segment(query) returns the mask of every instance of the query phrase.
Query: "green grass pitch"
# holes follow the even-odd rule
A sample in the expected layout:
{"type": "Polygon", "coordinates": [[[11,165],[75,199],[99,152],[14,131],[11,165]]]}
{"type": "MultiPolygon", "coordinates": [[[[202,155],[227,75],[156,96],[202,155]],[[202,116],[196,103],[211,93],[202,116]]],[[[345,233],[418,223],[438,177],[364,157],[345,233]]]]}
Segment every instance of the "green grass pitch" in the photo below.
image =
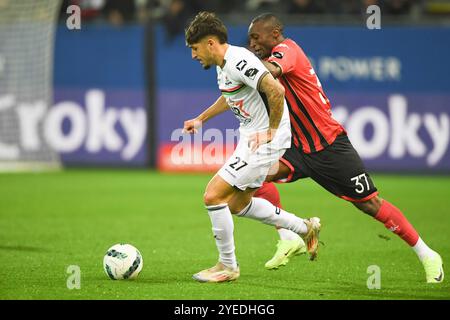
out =
{"type": "MultiPolygon", "coordinates": [[[[0,299],[214,299],[291,299],[450,299],[450,272],[442,285],[427,285],[422,267],[412,250],[375,220],[359,212],[349,204],[329,194],[309,179],[287,185],[278,185],[284,207],[302,217],[320,216],[323,224],[321,239],[325,244],[320,250],[318,260],[311,263],[304,255],[296,257],[286,266],[276,271],[265,271],[264,264],[273,254],[278,236],[273,227],[243,218],[235,218],[236,253],[241,267],[241,276],[236,282],[219,284],[200,284],[191,279],[192,274],[215,263],[217,254],[208,216],[202,204],[203,191],[211,175],[171,175],[147,171],[109,170],[69,170],[61,172],[40,174],[0,174],[0,299]],[[141,251],[144,259],[144,268],[136,281],[111,281],[102,269],[103,256],[109,246],[120,242],[132,243],[141,251]],[[381,289],[367,289],[368,268],[371,264],[379,266],[381,271],[381,289]],[[69,290],[66,285],[69,275],[67,267],[75,264],[81,269],[81,288],[69,290]]],[[[402,209],[427,243],[440,253],[448,266],[450,257],[450,177],[373,175],[381,195],[402,209]]]]}

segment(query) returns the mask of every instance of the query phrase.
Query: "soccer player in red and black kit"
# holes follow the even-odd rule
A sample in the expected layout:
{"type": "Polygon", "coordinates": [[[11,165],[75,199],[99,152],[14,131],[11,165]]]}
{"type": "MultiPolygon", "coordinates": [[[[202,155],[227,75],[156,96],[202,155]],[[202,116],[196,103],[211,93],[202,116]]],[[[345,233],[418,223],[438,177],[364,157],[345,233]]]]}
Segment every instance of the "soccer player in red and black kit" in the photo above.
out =
{"type": "Polygon", "coordinates": [[[310,177],[324,188],[335,195],[350,202],[359,209],[382,223],[390,230],[402,238],[417,254],[424,267],[427,283],[441,283],[444,278],[443,264],[440,255],[427,246],[400,210],[386,200],[379,197],[377,190],[361,159],[349,140],[343,126],[332,118],[330,103],[306,55],[297,43],[283,36],[283,25],[275,15],[269,13],[258,16],[251,23],[248,32],[251,50],[263,60],[265,65],[274,77],[279,79],[285,89],[285,94],[290,114],[293,147],[287,150],[280,162],[277,174],[270,177],[271,181],[284,180],[290,182],[303,178],[310,177]]]}

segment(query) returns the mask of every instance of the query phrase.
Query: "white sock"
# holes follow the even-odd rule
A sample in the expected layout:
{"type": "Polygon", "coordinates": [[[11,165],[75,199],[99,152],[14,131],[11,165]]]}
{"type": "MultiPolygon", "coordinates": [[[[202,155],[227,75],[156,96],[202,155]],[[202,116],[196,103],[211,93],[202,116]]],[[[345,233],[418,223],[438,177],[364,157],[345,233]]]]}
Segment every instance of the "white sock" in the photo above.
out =
{"type": "Polygon", "coordinates": [[[263,223],[290,230],[298,234],[305,234],[307,231],[307,227],[303,220],[295,215],[275,206],[265,199],[252,197],[252,200],[248,206],[238,214],[238,216],[245,217],[261,221],[263,223]]]}
{"type": "Polygon", "coordinates": [[[227,204],[222,204],[218,205],[207,206],[206,208],[210,217],[212,225],[212,229],[216,243],[217,248],[219,252],[219,261],[225,265],[234,269],[238,268],[237,267],[237,263],[235,253],[234,237],[233,236],[234,228],[233,219],[231,213],[227,204]]]}
{"type": "Polygon", "coordinates": [[[429,248],[421,238],[419,236],[419,238],[416,244],[412,247],[413,249],[416,253],[420,261],[427,257],[433,256],[437,253],[436,252],[429,248]]]}
{"type": "Polygon", "coordinates": [[[277,230],[279,234],[281,240],[287,240],[291,241],[293,240],[297,240],[300,236],[292,231],[291,231],[287,229],[282,228],[278,228],[277,230]]]}

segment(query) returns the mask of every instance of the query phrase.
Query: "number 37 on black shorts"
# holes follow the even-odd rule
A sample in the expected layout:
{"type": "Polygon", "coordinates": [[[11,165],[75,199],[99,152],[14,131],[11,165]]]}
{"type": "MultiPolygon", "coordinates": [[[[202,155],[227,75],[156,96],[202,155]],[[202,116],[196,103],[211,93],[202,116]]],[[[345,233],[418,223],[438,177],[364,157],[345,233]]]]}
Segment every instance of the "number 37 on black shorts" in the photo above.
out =
{"type": "Polygon", "coordinates": [[[360,157],[345,134],[337,136],[334,142],[321,151],[308,154],[304,153],[293,146],[287,150],[280,160],[290,168],[290,174],[284,182],[292,182],[304,178],[310,177],[324,188],[337,196],[349,201],[356,202],[362,202],[370,199],[378,194],[377,190],[360,157]]]}

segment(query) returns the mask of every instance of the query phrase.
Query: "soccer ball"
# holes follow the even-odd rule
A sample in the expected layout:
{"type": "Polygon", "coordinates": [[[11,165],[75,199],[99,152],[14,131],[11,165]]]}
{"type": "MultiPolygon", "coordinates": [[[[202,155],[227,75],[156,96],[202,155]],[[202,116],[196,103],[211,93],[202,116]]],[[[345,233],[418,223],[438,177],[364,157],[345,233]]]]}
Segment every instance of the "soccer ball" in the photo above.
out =
{"type": "Polygon", "coordinates": [[[110,278],[114,280],[127,279],[132,279],[136,278],[142,269],[143,265],[143,259],[138,249],[133,246],[129,244],[116,244],[107,250],[103,260],[103,266],[106,273],[110,278]]]}

